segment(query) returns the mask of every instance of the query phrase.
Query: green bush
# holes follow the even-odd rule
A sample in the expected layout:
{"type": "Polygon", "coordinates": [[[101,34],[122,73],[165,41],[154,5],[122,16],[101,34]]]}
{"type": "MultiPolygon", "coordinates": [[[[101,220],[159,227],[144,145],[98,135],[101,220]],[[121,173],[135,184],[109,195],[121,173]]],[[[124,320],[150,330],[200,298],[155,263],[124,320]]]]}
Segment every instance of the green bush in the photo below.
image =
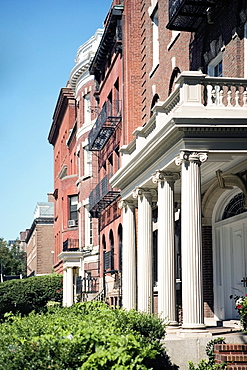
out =
{"type": "Polygon", "coordinates": [[[72,369],[93,370],[97,369],[106,370],[131,370],[164,369],[164,363],[168,364],[167,358],[163,352],[163,348],[159,340],[165,333],[165,329],[160,319],[151,315],[129,312],[122,310],[113,310],[104,303],[79,303],[70,308],[56,307],[49,308],[47,313],[42,312],[38,314],[32,313],[25,317],[8,314],[5,321],[0,327],[0,370],[21,370],[64,369],[68,370],[72,369]]]}
{"type": "Polygon", "coordinates": [[[23,315],[30,313],[32,311],[38,312],[46,308],[47,302],[51,300],[61,302],[62,300],[62,276],[57,274],[53,274],[51,275],[37,276],[26,279],[16,280],[12,280],[0,283],[0,319],[2,319],[5,313],[11,311],[15,313],[19,312],[23,315]]]}

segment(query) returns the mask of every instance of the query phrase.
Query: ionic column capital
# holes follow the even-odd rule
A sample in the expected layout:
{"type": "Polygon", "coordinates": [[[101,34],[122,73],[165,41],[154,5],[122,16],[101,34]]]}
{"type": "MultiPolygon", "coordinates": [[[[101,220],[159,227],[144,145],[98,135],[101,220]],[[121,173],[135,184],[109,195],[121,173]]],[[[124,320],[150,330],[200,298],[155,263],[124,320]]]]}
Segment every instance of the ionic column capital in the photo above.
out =
{"type": "Polygon", "coordinates": [[[157,196],[157,191],[155,189],[149,188],[136,188],[133,192],[132,194],[135,199],[139,197],[140,196],[148,196],[152,198],[157,196]]]}
{"type": "Polygon", "coordinates": [[[158,183],[160,181],[174,182],[180,178],[180,177],[179,173],[167,172],[157,170],[153,176],[152,175],[152,180],[154,184],[158,183]]]}
{"type": "Polygon", "coordinates": [[[179,166],[183,162],[197,162],[199,165],[207,160],[208,158],[207,152],[201,152],[191,151],[185,150],[187,151],[181,151],[179,155],[175,158],[175,164],[179,166]]]}
{"type": "Polygon", "coordinates": [[[124,209],[128,207],[133,209],[136,208],[136,203],[134,201],[128,200],[121,200],[118,202],[118,206],[120,209],[124,209]]]}

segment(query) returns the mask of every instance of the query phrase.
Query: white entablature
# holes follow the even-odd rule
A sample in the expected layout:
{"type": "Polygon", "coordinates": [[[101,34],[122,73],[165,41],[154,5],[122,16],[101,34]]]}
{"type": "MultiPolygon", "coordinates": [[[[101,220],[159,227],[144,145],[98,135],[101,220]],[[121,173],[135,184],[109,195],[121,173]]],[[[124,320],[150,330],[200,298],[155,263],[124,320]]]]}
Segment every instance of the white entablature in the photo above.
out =
{"type": "Polygon", "coordinates": [[[113,187],[121,190],[124,198],[128,197],[136,186],[149,186],[150,179],[157,170],[176,172],[175,159],[179,154],[181,150],[203,151],[210,152],[208,162],[203,167],[203,183],[211,181],[214,176],[216,163],[220,161],[220,166],[223,171],[228,171],[229,160],[226,156],[230,157],[231,166],[236,166],[245,160],[247,148],[245,136],[247,131],[246,119],[247,109],[247,80],[242,78],[216,77],[210,77],[197,71],[187,71],[180,74],[176,82],[176,88],[166,101],[159,101],[153,109],[153,114],[145,126],[137,128],[134,132],[134,140],[120,149],[123,156],[123,165],[110,181],[113,187]],[[220,159],[221,155],[225,158],[220,159]]]}

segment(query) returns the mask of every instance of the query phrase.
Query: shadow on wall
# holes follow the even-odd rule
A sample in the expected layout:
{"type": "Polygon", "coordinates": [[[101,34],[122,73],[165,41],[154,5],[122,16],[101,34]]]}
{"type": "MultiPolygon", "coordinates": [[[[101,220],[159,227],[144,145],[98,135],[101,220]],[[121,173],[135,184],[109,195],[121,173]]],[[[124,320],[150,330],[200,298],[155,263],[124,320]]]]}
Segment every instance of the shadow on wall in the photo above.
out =
{"type": "Polygon", "coordinates": [[[170,370],[178,370],[179,368],[180,367],[176,365],[171,363],[170,357],[164,352],[163,354],[159,355],[156,359],[152,360],[149,360],[144,364],[148,367],[146,368],[151,368],[154,370],[165,370],[163,369],[170,370]]]}

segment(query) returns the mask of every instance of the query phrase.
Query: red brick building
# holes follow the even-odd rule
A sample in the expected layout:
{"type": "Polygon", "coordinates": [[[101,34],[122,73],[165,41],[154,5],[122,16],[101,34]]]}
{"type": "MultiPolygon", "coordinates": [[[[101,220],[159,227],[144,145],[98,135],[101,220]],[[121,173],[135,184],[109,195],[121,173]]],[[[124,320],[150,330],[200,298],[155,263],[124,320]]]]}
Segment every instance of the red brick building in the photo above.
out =
{"type": "MultiPolygon", "coordinates": [[[[172,325],[177,326],[176,296],[182,280],[182,292],[183,330],[202,331],[207,323],[236,318],[235,302],[228,297],[237,293],[245,295],[246,285],[245,281],[246,249],[245,245],[246,225],[245,202],[246,186],[246,131],[244,123],[246,112],[246,58],[246,3],[239,1],[224,2],[211,0],[205,1],[158,0],[136,2],[136,9],[128,14],[129,2],[124,2],[125,26],[134,14],[139,18],[140,32],[132,32],[140,40],[135,52],[137,73],[128,66],[128,55],[122,54],[127,69],[124,76],[130,80],[136,79],[141,91],[133,100],[124,99],[129,105],[137,103],[132,109],[123,108],[123,117],[130,117],[133,110],[140,122],[123,119],[123,126],[135,128],[133,139],[120,149],[123,156],[121,167],[109,182],[114,188],[121,189],[123,224],[123,303],[126,308],[136,307],[141,310],[150,311],[154,310],[154,291],[158,290],[158,312],[170,319],[172,325]],[[157,253],[157,276],[154,262],[157,253]],[[155,279],[159,287],[153,288],[155,279]]],[[[127,46],[122,49],[127,50],[133,39],[124,33],[129,27],[122,29],[127,46]]],[[[130,89],[128,84],[124,84],[124,96],[128,96],[130,89]]]]}
{"type": "MultiPolygon", "coordinates": [[[[73,101],[75,126],[71,125],[67,162],[76,167],[65,180],[72,184],[67,196],[78,194],[78,228],[67,232],[76,231],[80,250],[99,253],[99,261],[81,258],[84,263],[82,278],[100,276],[98,288],[113,305],[121,304],[125,307],[162,313],[176,327],[181,318],[178,314],[177,304],[183,307],[183,330],[205,330],[205,324],[237,317],[233,302],[228,297],[238,293],[245,294],[246,228],[245,204],[246,184],[246,132],[244,122],[246,115],[246,85],[247,17],[246,4],[241,1],[224,3],[216,0],[197,1],[177,0],[142,0],[118,1],[112,3],[104,24],[105,28],[97,50],[87,67],[94,80],[80,77],[83,69],[78,74],[80,61],[71,74],[67,102],[73,101]]],[[[55,118],[49,137],[54,146],[59,135],[55,122],[70,126],[69,119],[61,115],[62,119],[55,118]]],[[[59,102],[54,117],[58,117],[63,104],[59,102]]],[[[69,208],[61,202],[60,206],[67,215],[69,208]]],[[[55,159],[60,150],[55,149],[55,159]]],[[[60,194],[67,190],[65,185],[60,194]]]]}
{"type": "Polygon", "coordinates": [[[97,160],[97,181],[89,196],[89,210],[93,218],[98,218],[100,254],[100,275],[102,283],[102,289],[110,304],[117,305],[121,304],[120,278],[121,262],[122,229],[120,211],[118,207],[119,193],[116,189],[111,188],[109,184],[109,178],[120,168],[120,156],[119,149],[123,143],[122,132],[123,128],[122,124],[123,82],[122,34],[122,19],[123,7],[115,1],[112,6],[106,18],[104,33],[97,51],[90,67],[90,73],[94,75],[96,85],[97,89],[94,94],[98,105],[98,109],[96,121],[90,132],[88,139],[89,143],[89,149],[97,160]]]}
{"type": "Polygon", "coordinates": [[[69,85],[65,88],[62,88],[58,99],[53,118],[53,122],[50,131],[48,139],[54,148],[54,232],[55,236],[54,245],[54,268],[57,273],[62,273],[62,261],[58,258],[61,252],[71,248],[78,248],[79,243],[78,230],[78,215],[77,211],[78,197],[76,184],[77,178],[76,135],[77,128],[76,113],[76,101],[71,87],[69,85]]]}
{"type": "Polygon", "coordinates": [[[95,159],[88,150],[88,133],[92,126],[97,108],[94,96],[94,82],[93,77],[89,75],[88,68],[93,58],[101,37],[102,30],[97,30],[94,36],[79,48],[76,58],[76,66],[72,69],[67,88],[62,88],[56,106],[48,139],[54,148],[54,196],[55,200],[54,229],[54,265],[55,271],[64,275],[64,294],[63,301],[64,305],[72,305],[76,300],[77,293],[83,299],[87,299],[87,295],[98,292],[99,288],[98,278],[99,272],[97,223],[91,217],[88,210],[88,199],[90,191],[97,181],[95,174],[95,159]],[[93,281],[93,289],[88,289],[88,285],[92,288],[93,281]]]}

